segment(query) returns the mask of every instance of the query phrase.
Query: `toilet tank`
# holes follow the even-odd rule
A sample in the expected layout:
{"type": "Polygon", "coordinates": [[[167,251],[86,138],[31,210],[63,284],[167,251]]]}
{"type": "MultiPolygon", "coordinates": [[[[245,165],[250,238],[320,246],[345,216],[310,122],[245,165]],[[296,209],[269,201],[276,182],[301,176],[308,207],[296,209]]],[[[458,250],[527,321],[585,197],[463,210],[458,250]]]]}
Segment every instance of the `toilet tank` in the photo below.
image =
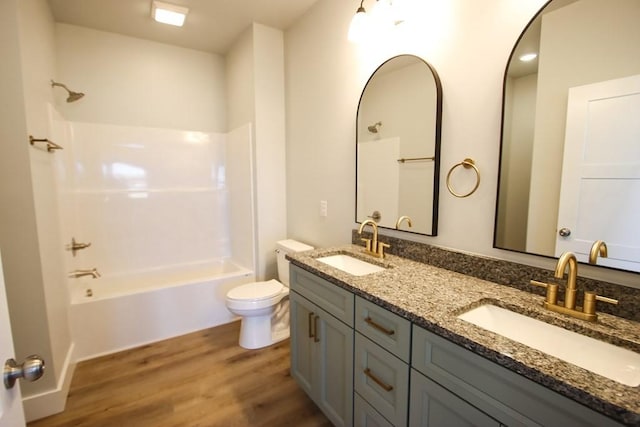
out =
{"type": "Polygon", "coordinates": [[[279,281],[284,285],[288,287],[289,285],[289,261],[284,257],[288,253],[292,253],[305,251],[313,249],[313,247],[291,239],[276,241],[276,251],[277,259],[278,277],[279,281]]]}

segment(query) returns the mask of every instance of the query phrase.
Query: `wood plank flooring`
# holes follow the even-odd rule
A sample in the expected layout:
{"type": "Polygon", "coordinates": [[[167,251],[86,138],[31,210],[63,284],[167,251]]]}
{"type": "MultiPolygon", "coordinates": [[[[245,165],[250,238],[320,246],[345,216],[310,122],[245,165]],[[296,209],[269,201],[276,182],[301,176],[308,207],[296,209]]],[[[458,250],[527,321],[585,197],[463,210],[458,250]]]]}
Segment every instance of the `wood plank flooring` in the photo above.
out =
{"type": "Polygon", "coordinates": [[[332,425],[315,405],[297,385],[289,373],[289,340],[258,350],[248,350],[238,347],[239,321],[81,363],[76,368],[65,411],[49,417],[29,423],[28,427],[90,426],[94,427],[111,426],[159,427],[170,426],[190,427],[221,426],[328,426],[332,425]]]}

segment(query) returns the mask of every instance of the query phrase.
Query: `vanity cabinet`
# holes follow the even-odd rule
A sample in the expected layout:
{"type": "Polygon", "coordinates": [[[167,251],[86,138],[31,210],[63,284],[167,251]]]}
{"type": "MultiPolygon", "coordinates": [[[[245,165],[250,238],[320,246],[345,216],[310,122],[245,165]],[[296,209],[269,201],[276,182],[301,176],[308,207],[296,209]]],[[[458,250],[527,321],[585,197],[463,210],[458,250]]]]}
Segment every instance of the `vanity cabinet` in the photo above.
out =
{"type": "MultiPolygon", "coordinates": [[[[458,415],[469,414],[472,418],[474,411],[481,423],[473,417],[473,425],[543,426],[588,427],[621,426],[612,420],[482,357],[420,327],[413,325],[412,354],[412,388],[411,425],[442,425],[439,417],[448,417],[447,410],[455,408],[458,415]],[[437,414],[429,413],[438,410],[437,414]],[[433,424],[428,421],[434,419],[433,424]]],[[[462,422],[458,424],[453,421],[444,425],[468,425],[462,422]]]]}
{"type": "Polygon", "coordinates": [[[353,419],[353,356],[354,352],[353,323],[353,301],[354,295],[300,269],[292,267],[290,279],[291,375],[318,406],[335,426],[351,426],[353,419]]]}
{"type": "Polygon", "coordinates": [[[404,318],[296,266],[291,265],[291,276],[291,374],[336,427],[352,425],[372,427],[407,426],[482,426],[511,426],[613,427],[622,425],[598,413],[416,325],[404,318]]]}

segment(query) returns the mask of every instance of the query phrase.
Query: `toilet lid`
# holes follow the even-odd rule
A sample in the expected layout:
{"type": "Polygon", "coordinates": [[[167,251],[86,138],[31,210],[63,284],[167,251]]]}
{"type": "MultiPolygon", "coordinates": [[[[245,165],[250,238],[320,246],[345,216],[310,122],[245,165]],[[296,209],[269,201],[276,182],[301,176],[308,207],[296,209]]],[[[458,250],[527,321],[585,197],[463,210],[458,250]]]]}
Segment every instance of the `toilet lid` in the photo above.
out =
{"type": "Polygon", "coordinates": [[[234,288],[229,291],[227,295],[228,298],[238,300],[259,300],[271,298],[279,294],[283,290],[283,285],[275,279],[263,282],[255,282],[242,285],[234,288]]]}

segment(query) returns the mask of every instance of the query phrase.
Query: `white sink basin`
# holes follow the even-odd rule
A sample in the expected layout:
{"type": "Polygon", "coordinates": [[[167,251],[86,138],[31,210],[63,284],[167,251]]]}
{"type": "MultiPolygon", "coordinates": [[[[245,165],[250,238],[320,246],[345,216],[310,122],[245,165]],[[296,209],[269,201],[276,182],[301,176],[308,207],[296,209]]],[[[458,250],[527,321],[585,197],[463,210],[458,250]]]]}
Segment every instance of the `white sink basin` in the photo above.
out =
{"type": "Polygon", "coordinates": [[[491,304],[486,304],[461,314],[458,318],[563,360],[620,383],[634,387],[640,385],[640,354],[632,351],[567,330],[491,304]]]}
{"type": "Polygon", "coordinates": [[[355,276],[361,276],[382,271],[386,268],[366,262],[354,257],[344,254],[339,254],[330,256],[317,258],[317,260],[338,269],[355,276]]]}

